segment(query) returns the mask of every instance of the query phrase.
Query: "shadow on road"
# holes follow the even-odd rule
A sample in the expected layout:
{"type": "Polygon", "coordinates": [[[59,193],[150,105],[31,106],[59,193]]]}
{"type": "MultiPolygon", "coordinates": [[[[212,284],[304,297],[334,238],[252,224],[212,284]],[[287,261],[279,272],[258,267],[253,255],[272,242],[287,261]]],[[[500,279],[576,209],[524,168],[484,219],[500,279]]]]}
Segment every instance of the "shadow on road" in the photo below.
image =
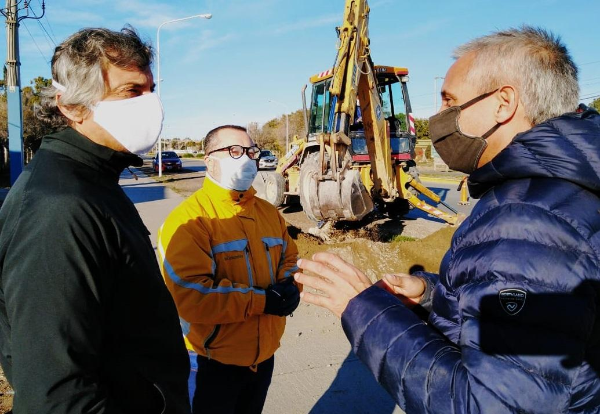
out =
{"type": "Polygon", "coordinates": [[[392,414],[397,406],[394,401],[376,381],[373,376],[357,357],[351,351],[344,361],[331,385],[308,413],[313,414],[344,414],[351,413],[374,414],[392,414]]]}
{"type": "Polygon", "coordinates": [[[131,185],[126,185],[122,186],[124,192],[131,200],[134,204],[152,201],[161,200],[166,198],[165,191],[165,187],[161,186],[149,185],[142,185],[135,184],[131,185]]]}
{"type": "MultiPolygon", "coordinates": [[[[421,218],[436,222],[445,223],[445,221],[439,218],[430,215],[423,211],[416,208],[409,210],[411,211],[402,218],[415,220],[413,219],[421,218]]],[[[451,213],[444,205],[434,203],[432,200],[426,197],[422,193],[417,196],[420,200],[424,201],[433,206],[447,213],[451,213]]],[[[441,200],[446,202],[448,197],[449,189],[445,188],[440,188],[430,187],[428,188],[439,196],[441,200]]]]}

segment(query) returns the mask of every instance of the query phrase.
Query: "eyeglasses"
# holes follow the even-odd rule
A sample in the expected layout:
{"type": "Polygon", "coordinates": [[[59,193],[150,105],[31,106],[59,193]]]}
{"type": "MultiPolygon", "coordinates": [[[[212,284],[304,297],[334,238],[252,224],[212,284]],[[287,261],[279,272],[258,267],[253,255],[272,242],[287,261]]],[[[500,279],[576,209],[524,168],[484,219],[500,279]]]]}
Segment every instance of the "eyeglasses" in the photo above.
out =
{"type": "Polygon", "coordinates": [[[207,155],[210,155],[215,152],[223,151],[227,150],[230,156],[234,159],[238,159],[246,153],[250,159],[255,160],[259,158],[261,152],[260,148],[256,146],[246,147],[239,145],[232,145],[230,146],[214,150],[208,153],[207,155]]]}

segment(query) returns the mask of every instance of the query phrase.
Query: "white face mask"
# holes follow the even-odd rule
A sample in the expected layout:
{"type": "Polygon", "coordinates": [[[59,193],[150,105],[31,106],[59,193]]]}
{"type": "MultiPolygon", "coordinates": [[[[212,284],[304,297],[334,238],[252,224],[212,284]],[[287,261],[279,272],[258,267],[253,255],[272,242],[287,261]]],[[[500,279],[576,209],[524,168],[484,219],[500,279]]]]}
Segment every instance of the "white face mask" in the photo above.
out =
{"type": "Polygon", "coordinates": [[[112,101],[99,101],[92,109],[94,113],[94,121],[106,130],[122,145],[130,152],[139,155],[144,154],[151,150],[156,143],[161,132],[163,119],[163,109],[158,95],[151,93],[132,98],[112,101]]]}
{"type": "Polygon", "coordinates": [[[248,190],[251,186],[258,172],[256,161],[251,159],[245,154],[241,158],[235,159],[229,156],[222,158],[218,158],[221,175],[219,183],[222,187],[233,190],[244,191],[248,190]]]}

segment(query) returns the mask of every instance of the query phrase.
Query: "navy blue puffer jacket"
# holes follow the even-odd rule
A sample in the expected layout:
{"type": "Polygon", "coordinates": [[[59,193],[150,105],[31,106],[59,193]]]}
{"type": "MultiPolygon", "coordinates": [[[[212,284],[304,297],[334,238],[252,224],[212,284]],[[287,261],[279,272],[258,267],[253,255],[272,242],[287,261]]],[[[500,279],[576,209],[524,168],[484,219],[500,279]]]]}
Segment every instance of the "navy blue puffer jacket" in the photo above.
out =
{"type": "Polygon", "coordinates": [[[441,265],[439,279],[433,291],[432,308],[428,323],[423,322],[397,299],[378,287],[371,287],[352,300],[342,316],[343,326],[355,352],[407,413],[600,413],[600,116],[590,112],[582,114],[567,114],[550,120],[516,136],[511,144],[489,163],[473,173],[468,181],[471,195],[480,199],[469,218],[460,226],[441,265]]]}

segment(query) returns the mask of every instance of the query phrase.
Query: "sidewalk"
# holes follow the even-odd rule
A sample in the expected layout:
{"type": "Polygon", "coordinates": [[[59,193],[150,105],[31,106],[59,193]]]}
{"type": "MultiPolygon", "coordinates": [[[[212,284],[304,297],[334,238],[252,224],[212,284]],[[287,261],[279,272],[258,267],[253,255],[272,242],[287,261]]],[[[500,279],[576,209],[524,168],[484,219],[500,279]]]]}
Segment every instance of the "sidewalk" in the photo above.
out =
{"type": "Polygon", "coordinates": [[[132,200],[147,228],[150,232],[150,238],[155,251],[157,248],[157,238],[158,230],[170,212],[185,199],[163,184],[157,182],[153,179],[147,176],[139,170],[132,169],[138,177],[137,181],[134,177],[128,170],[124,170],[120,177],[119,183],[128,197],[132,200]]]}
{"type": "MultiPolygon", "coordinates": [[[[340,320],[329,312],[320,308],[302,303],[292,317],[288,317],[286,330],[281,342],[281,348],[276,352],[274,374],[263,414],[402,414],[403,412],[377,383],[371,374],[350,350],[350,346],[343,332],[340,320]]],[[[119,180],[124,191],[133,201],[149,231],[152,243],[155,249],[158,229],[170,211],[183,201],[183,197],[135,169],[139,178],[137,182],[126,169],[119,180]]]]}
{"type": "Polygon", "coordinates": [[[419,178],[423,181],[443,182],[450,183],[455,183],[457,184],[467,175],[461,172],[452,170],[444,171],[435,170],[433,166],[433,161],[425,163],[418,163],[417,168],[419,172],[419,178]]]}

